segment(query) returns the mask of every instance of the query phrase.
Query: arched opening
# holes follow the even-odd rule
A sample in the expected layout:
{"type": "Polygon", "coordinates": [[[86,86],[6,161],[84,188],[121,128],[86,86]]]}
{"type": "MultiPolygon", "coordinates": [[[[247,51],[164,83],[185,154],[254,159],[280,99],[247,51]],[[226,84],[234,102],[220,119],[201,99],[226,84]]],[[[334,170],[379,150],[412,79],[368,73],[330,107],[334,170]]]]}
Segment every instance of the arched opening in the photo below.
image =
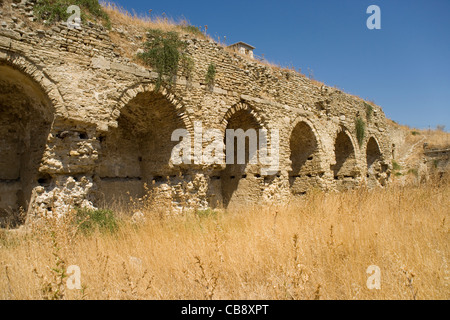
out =
{"type": "Polygon", "coordinates": [[[377,165],[379,165],[379,161],[381,160],[382,155],[379,147],[377,142],[376,141],[373,137],[371,137],[368,142],[366,150],[367,164],[368,173],[370,174],[373,173],[373,170],[376,170],[377,165]]]}
{"type": "Polygon", "coordinates": [[[129,203],[130,198],[140,198],[153,188],[170,183],[170,179],[177,179],[180,173],[179,169],[170,166],[171,151],[178,142],[171,141],[172,133],[177,129],[186,129],[184,122],[177,113],[174,105],[161,93],[149,92],[144,92],[136,95],[126,106],[121,109],[117,127],[112,129],[104,136],[100,137],[101,143],[101,151],[99,163],[96,173],[98,178],[99,198],[99,206],[117,209],[125,209],[129,203]]]}
{"type": "Polygon", "coordinates": [[[220,177],[221,181],[223,208],[229,208],[255,204],[261,192],[261,184],[263,180],[260,174],[260,166],[256,163],[250,163],[250,159],[255,159],[258,163],[259,139],[259,131],[262,127],[251,113],[249,109],[241,109],[233,114],[228,120],[224,140],[226,153],[230,154],[230,140],[227,144],[227,134],[233,129],[236,137],[232,139],[234,143],[233,157],[228,159],[225,169],[221,173],[220,177]],[[244,163],[240,164],[238,160],[240,152],[244,157],[244,163]],[[239,128],[243,134],[239,135],[239,128]],[[238,146],[245,146],[244,148],[238,146]]]}
{"type": "Polygon", "coordinates": [[[312,187],[318,185],[317,178],[321,176],[323,173],[320,166],[320,159],[318,146],[318,142],[314,133],[310,126],[304,122],[299,122],[295,127],[292,132],[290,140],[290,157],[292,170],[289,173],[289,180],[292,194],[297,195],[303,195],[312,187]]]}
{"type": "Polygon", "coordinates": [[[27,212],[33,188],[39,185],[47,186],[50,182],[52,177],[38,172],[54,117],[54,112],[51,102],[41,87],[27,75],[6,64],[0,64],[0,223],[14,225],[21,223],[19,211],[27,212]]]}
{"type": "Polygon", "coordinates": [[[356,178],[358,174],[356,167],[356,159],[354,147],[352,142],[350,138],[346,132],[342,129],[337,135],[335,142],[335,165],[332,167],[334,175],[334,179],[337,181],[337,185],[338,189],[354,186],[354,178],[356,178]]]}
{"type": "Polygon", "coordinates": [[[368,142],[366,150],[367,170],[367,174],[368,182],[369,186],[376,186],[377,181],[383,184],[381,180],[381,174],[387,170],[387,166],[384,165],[382,161],[382,154],[380,150],[379,146],[375,138],[371,137],[368,142]]]}

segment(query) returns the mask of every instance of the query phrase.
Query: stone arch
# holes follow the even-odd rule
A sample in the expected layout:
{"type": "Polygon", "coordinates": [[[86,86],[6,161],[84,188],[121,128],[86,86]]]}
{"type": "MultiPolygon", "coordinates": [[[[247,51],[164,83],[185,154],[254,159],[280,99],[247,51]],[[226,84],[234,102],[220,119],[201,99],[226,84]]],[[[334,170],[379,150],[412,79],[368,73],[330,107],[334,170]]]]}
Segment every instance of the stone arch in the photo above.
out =
{"type": "Polygon", "coordinates": [[[387,171],[387,167],[383,161],[383,155],[381,151],[380,146],[377,140],[373,135],[368,140],[366,147],[366,155],[367,173],[367,177],[369,186],[375,186],[378,181],[381,185],[385,185],[383,174],[387,171]]]}
{"type": "Polygon", "coordinates": [[[259,125],[267,130],[269,129],[269,126],[264,117],[252,106],[247,103],[241,101],[228,109],[223,117],[221,122],[219,126],[219,129],[225,134],[226,129],[228,125],[228,123],[235,113],[239,112],[244,110],[245,111],[252,116],[259,125]]]}
{"type": "Polygon", "coordinates": [[[171,155],[173,148],[180,142],[171,140],[172,134],[176,129],[186,129],[192,136],[193,128],[183,106],[173,95],[163,88],[156,93],[153,84],[141,84],[124,91],[119,103],[112,113],[114,125],[105,133],[100,136],[101,145],[99,159],[99,164],[96,170],[96,177],[99,191],[98,202],[99,207],[107,205],[122,209],[128,205],[130,197],[141,197],[154,188],[161,188],[180,179],[183,172],[181,167],[172,166],[171,155]]]}
{"type": "Polygon", "coordinates": [[[53,107],[55,116],[66,118],[68,114],[63,97],[60,92],[54,80],[53,80],[39,67],[29,59],[19,54],[15,53],[5,52],[6,57],[4,59],[0,59],[0,65],[9,66],[25,74],[36,83],[47,96],[53,107]]]}
{"type": "Polygon", "coordinates": [[[158,92],[155,92],[155,83],[138,83],[128,88],[123,92],[119,98],[119,101],[113,109],[111,113],[111,120],[115,125],[122,109],[129,104],[129,102],[141,93],[145,93],[152,92],[156,94],[158,93],[166,99],[174,108],[176,114],[183,122],[185,128],[193,135],[193,125],[187,112],[185,107],[176,97],[176,96],[167,89],[163,87],[160,88],[158,92]]]}
{"type": "Polygon", "coordinates": [[[366,153],[367,167],[368,171],[375,166],[377,161],[381,161],[382,159],[382,155],[381,150],[379,146],[379,144],[376,138],[372,136],[368,140],[366,148],[366,153]]]}
{"type": "Polygon", "coordinates": [[[355,178],[359,175],[357,168],[357,156],[356,151],[355,144],[352,138],[347,129],[342,127],[337,133],[335,140],[335,162],[332,167],[334,178],[338,183],[338,189],[354,186],[355,182],[355,178]]]}
{"type": "Polygon", "coordinates": [[[289,181],[292,194],[297,195],[305,194],[310,187],[319,186],[318,178],[320,178],[324,175],[324,171],[322,168],[322,161],[321,157],[322,151],[322,143],[317,133],[317,131],[310,121],[303,118],[299,118],[294,123],[294,125],[291,131],[289,148],[290,152],[291,169],[289,172],[289,181]]]}
{"type": "MultiPolygon", "coordinates": [[[[235,206],[250,205],[256,203],[261,194],[261,189],[264,179],[261,175],[261,167],[259,163],[255,164],[250,163],[250,158],[254,157],[259,160],[259,130],[263,129],[268,130],[267,124],[255,109],[246,103],[240,102],[226,111],[220,126],[220,130],[224,133],[225,153],[227,150],[226,129],[242,129],[246,134],[249,129],[253,129],[256,134],[256,151],[254,155],[250,154],[250,143],[249,138],[245,137],[245,160],[243,164],[237,163],[237,147],[238,143],[236,137],[234,141],[234,158],[233,163],[227,163],[225,167],[216,178],[220,180],[221,195],[223,207],[228,208],[235,206]]],[[[267,147],[270,148],[270,138],[268,138],[267,147]]]]}
{"type": "Polygon", "coordinates": [[[36,76],[39,72],[32,73],[34,77],[23,70],[31,71],[23,66],[18,68],[9,61],[0,61],[0,202],[0,223],[9,223],[13,224],[21,223],[18,213],[21,209],[26,213],[31,206],[33,189],[40,185],[45,187],[50,184],[52,177],[40,171],[41,164],[48,141],[48,137],[55,119],[55,107],[47,93],[49,89],[45,89],[40,83],[36,81],[36,76]]]}

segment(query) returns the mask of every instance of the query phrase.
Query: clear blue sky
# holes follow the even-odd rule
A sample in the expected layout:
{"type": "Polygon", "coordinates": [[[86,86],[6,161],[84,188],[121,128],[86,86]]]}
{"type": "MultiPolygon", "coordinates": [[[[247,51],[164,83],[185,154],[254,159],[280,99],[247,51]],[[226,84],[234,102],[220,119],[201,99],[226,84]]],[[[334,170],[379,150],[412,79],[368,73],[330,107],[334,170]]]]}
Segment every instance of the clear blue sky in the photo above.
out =
{"type": "Polygon", "coordinates": [[[153,1],[131,0],[112,0],[129,11],[145,14],[152,8],[152,15],[159,16],[164,13],[175,20],[185,18],[194,26],[208,26],[208,34],[216,39],[226,37],[227,45],[241,40],[256,47],[255,54],[262,55],[271,62],[286,66],[294,66],[308,76],[308,69],[312,70],[313,77],[331,86],[336,86],[345,91],[373,101],[382,107],[388,117],[402,124],[417,128],[433,128],[437,125],[446,125],[446,131],[450,131],[450,0],[296,0],[261,1],[241,0],[208,1],[204,0],[175,0],[153,1]],[[370,15],[365,12],[371,4],[381,7],[381,30],[369,30],[365,25],[370,15]]]}

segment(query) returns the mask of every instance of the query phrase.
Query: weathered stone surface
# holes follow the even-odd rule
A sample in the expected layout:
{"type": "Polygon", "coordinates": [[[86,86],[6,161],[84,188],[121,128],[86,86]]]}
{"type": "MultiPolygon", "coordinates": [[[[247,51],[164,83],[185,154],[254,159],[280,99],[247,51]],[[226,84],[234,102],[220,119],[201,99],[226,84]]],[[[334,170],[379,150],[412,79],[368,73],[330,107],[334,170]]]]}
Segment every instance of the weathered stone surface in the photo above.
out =
{"type": "MultiPolygon", "coordinates": [[[[292,196],[300,196],[313,188],[340,190],[365,184],[384,185],[389,181],[392,147],[383,111],[376,105],[370,119],[366,119],[366,105],[363,100],[324,85],[319,86],[304,76],[292,71],[270,67],[228,51],[212,41],[186,37],[187,50],[196,64],[189,80],[180,72],[173,87],[154,92],[156,74],[153,70],[136,65],[119,53],[108,32],[93,24],[84,25],[80,31],[69,30],[63,22],[44,32],[35,32],[24,25],[22,30],[10,32],[0,28],[0,153],[0,212],[13,212],[22,207],[31,214],[37,210],[65,209],[72,205],[94,207],[125,205],[131,195],[139,199],[147,195],[172,212],[181,212],[186,208],[200,209],[237,206],[283,201],[292,196]],[[227,129],[265,129],[270,132],[276,129],[279,133],[279,167],[270,175],[262,174],[263,165],[243,164],[213,165],[202,164],[176,165],[171,159],[171,152],[178,142],[171,139],[175,129],[185,129],[194,137],[195,123],[201,123],[203,130],[216,129],[224,136],[227,129]],[[355,121],[360,116],[366,123],[365,137],[361,144],[357,141],[355,121]],[[206,70],[212,62],[216,65],[216,76],[213,87],[205,85],[206,70]]],[[[130,39],[136,36],[123,30],[121,35],[130,39]]],[[[27,16],[16,14],[19,23],[27,16]]]]}

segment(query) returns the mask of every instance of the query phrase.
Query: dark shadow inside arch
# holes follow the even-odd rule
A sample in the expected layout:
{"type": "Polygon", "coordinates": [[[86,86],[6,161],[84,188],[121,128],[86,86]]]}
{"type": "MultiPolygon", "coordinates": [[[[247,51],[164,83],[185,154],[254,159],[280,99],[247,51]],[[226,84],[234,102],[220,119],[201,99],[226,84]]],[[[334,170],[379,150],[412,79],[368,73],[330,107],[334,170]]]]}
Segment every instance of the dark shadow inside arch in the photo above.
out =
{"type": "Polygon", "coordinates": [[[180,176],[180,169],[169,166],[172,150],[179,143],[171,141],[172,133],[178,129],[186,129],[184,122],[177,113],[174,105],[161,93],[149,92],[144,92],[139,94],[121,109],[117,128],[111,128],[107,134],[101,137],[101,152],[99,156],[99,164],[96,171],[96,175],[98,180],[99,194],[98,198],[99,206],[117,209],[127,209],[130,198],[139,198],[143,196],[149,191],[145,186],[150,189],[165,183],[169,183],[169,180],[180,176]]]}
{"type": "Polygon", "coordinates": [[[355,170],[356,164],[356,160],[355,151],[351,140],[344,130],[339,132],[335,141],[335,157],[336,163],[333,167],[334,177],[337,180],[347,178],[355,178],[357,174],[355,170]]]}
{"type": "Polygon", "coordinates": [[[373,137],[371,137],[368,142],[366,150],[366,155],[368,172],[370,172],[377,163],[381,160],[382,156],[380,149],[377,142],[376,141],[373,137]]]}
{"type": "MultiPolygon", "coordinates": [[[[250,164],[249,161],[251,157],[249,145],[249,138],[245,136],[245,164],[238,164],[238,139],[234,138],[234,158],[233,163],[226,164],[226,168],[222,171],[220,175],[222,194],[222,202],[224,208],[229,208],[234,205],[238,206],[254,204],[260,192],[260,184],[263,178],[260,175],[258,164],[250,164]]],[[[233,129],[233,130],[242,129],[245,133],[252,128],[256,133],[257,141],[256,146],[257,154],[259,149],[259,131],[262,127],[248,109],[243,109],[234,113],[228,121],[226,130],[233,129]]],[[[226,150],[227,147],[226,134],[224,140],[226,150]]]]}
{"type": "Polygon", "coordinates": [[[305,194],[310,187],[317,186],[316,178],[323,174],[320,169],[320,165],[321,161],[318,148],[318,141],[311,127],[306,122],[299,122],[295,127],[292,132],[290,140],[290,157],[292,170],[289,173],[289,181],[292,194],[297,195],[305,194]]]}
{"type": "Polygon", "coordinates": [[[14,226],[23,222],[20,212],[26,213],[30,204],[32,191],[38,185],[46,186],[50,184],[52,177],[38,172],[46,146],[54,115],[54,109],[49,99],[42,88],[37,83],[24,73],[6,64],[0,64],[0,224],[14,226]]]}
{"type": "Polygon", "coordinates": [[[377,142],[372,136],[368,141],[366,150],[367,172],[367,177],[369,181],[369,186],[374,186],[377,181],[382,185],[386,184],[385,183],[385,179],[382,178],[381,174],[387,171],[387,166],[383,163],[383,159],[381,151],[377,142]]]}

